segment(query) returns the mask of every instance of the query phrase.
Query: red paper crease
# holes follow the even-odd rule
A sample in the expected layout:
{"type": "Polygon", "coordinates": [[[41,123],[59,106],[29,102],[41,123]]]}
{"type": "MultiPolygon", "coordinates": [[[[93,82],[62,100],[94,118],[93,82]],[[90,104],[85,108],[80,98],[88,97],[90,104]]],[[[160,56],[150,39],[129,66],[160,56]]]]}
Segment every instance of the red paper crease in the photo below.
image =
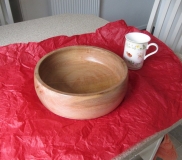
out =
{"type": "MultiPolygon", "coordinates": [[[[133,27],[127,26],[123,20],[109,23],[93,33],[79,35],[75,35],[70,37],[61,35],[56,37],[53,37],[37,43],[33,42],[27,43],[18,43],[0,47],[0,159],[7,160],[24,160],[78,160],[109,160],[122,153],[126,152],[129,148],[150,136],[170,126],[182,118],[182,64],[170,49],[163,43],[151,35],[146,31],[140,31],[133,27]],[[123,53],[125,40],[124,35],[129,32],[143,32],[151,36],[151,42],[155,42],[159,45],[159,49],[158,53],[146,59],[141,70],[133,71],[129,70],[129,84],[127,93],[123,102],[111,113],[102,117],[90,120],[73,120],[60,117],[52,113],[43,106],[35,93],[33,79],[35,65],[41,57],[51,51],[62,47],[76,45],[89,45],[101,47],[112,51],[122,57],[123,53]]],[[[152,51],[151,47],[148,52],[152,51]]]]}

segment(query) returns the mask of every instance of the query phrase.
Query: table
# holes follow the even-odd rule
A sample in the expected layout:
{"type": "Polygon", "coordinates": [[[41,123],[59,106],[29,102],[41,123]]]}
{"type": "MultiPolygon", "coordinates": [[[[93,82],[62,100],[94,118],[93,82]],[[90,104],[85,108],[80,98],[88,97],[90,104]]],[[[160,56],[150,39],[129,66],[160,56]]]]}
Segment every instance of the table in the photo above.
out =
{"type": "MultiPolygon", "coordinates": [[[[3,26],[0,27],[0,36],[1,34],[0,42],[0,46],[7,45],[7,46],[12,43],[19,43],[21,42],[31,44],[31,42],[38,42],[48,38],[61,35],[65,35],[69,36],[83,34],[93,32],[98,28],[110,23],[105,20],[95,16],[89,15],[75,15],[67,14],[65,15],[61,15],[48,17],[29,21],[3,26]]],[[[117,152],[115,159],[126,159],[126,160],[130,159],[139,153],[145,148],[164,135],[175,127],[182,122],[179,118],[172,124],[170,122],[166,128],[166,123],[160,131],[155,130],[157,132],[137,143],[133,146],[130,146],[128,149],[121,153],[117,152]]],[[[180,63],[175,56],[172,56],[172,61],[174,61],[180,65],[180,63]]],[[[181,103],[177,103],[179,111],[179,114],[181,114],[181,103]]],[[[3,121],[0,121],[1,125],[3,125],[3,121]]],[[[47,41],[43,41],[42,44],[43,44],[47,41]]],[[[1,150],[4,144],[5,145],[4,143],[1,147],[1,150]]],[[[130,28],[132,32],[133,28],[130,28]]],[[[108,38],[110,33],[108,32],[108,38]]],[[[162,42],[158,42],[161,44],[162,46],[162,42]]],[[[108,31],[112,31],[111,27],[110,30],[108,31]]],[[[45,112],[49,115],[50,113],[45,112]]],[[[115,32],[111,34],[116,34],[115,32]]],[[[78,38],[77,36],[73,38],[78,38]]],[[[15,98],[14,96],[10,98],[15,98]]],[[[154,117],[155,119],[158,117],[154,117]]],[[[143,72],[138,71],[141,73],[143,72]]],[[[182,116],[178,115],[179,117],[182,116]]],[[[133,71],[130,72],[133,73],[133,71]]],[[[180,101],[180,99],[177,100],[180,101]]],[[[36,141],[33,142],[36,143],[36,141]]],[[[169,48],[164,48],[167,49],[169,48]]],[[[167,51],[170,52],[172,51],[167,51]]]]}
{"type": "Polygon", "coordinates": [[[71,36],[76,34],[80,34],[93,32],[98,28],[108,23],[109,22],[101,18],[92,15],[88,15],[86,16],[82,15],[62,14],[64,15],[53,16],[42,18],[16,23],[3,26],[1,26],[0,31],[1,38],[0,39],[0,46],[1,46],[13,43],[17,43],[24,42],[22,43],[34,42],[38,42],[45,39],[59,35],[64,35],[71,36]]]}

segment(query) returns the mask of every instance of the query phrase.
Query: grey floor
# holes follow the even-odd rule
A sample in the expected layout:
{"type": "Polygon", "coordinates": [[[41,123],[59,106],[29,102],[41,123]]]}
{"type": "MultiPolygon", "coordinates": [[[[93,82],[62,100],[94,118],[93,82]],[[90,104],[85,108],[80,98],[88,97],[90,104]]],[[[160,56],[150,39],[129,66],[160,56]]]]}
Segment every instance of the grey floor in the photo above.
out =
{"type": "MultiPolygon", "coordinates": [[[[182,160],[182,124],[181,124],[168,133],[168,136],[169,134],[171,140],[172,140],[174,146],[177,152],[178,158],[177,160],[182,160]]],[[[140,156],[136,156],[136,157],[131,160],[143,160],[140,156]]],[[[158,160],[162,160],[160,157],[158,160]]]]}
{"type": "Polygon", "coordinates": [[[174,145],[174,146],[176,149],[178,155],[178,159],[176,160],[182,160],[182,124],[178,126],[171,131],[170,130],[169,135],[174,145]]]}

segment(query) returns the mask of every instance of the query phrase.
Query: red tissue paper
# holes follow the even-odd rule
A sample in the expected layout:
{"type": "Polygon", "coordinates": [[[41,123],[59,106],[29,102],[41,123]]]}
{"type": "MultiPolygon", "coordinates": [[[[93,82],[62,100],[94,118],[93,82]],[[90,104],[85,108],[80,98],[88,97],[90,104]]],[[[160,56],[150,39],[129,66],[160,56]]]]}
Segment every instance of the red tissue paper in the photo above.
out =
{"type": "Polygon", "coordinates": [[[0,47],[0,159],[5,160],[77,160],[109,160],[117,156],[126,152],[130,148],[139,143],[146,138],[160,131],[169,127],[182,118],[182,63],[166,45],[146,31],[140,31],[133,27],[127,26],[123,20],[109,23],[92,33],[71,36],[71,37],[61,35],[56,37],[53,37],[37,43],[33,42],[27,43],[18,43],[0,47]],[[95,119],[87,120],[76,120],[63,118],[52,113],[43,106],[39,100],[35,92],[33,79],[35,66],[39,59],[46,54],[51,51],[62,47],[76,45],[90,45],[104,48],[114,52],[122,57],[124,48],[125,34],[133,31],[147,33],[151,38],[151,42],[159,44],[159,51],[154,55],[146,59],[143,66],[140,70],[134,71],[129,70],[129,83],[127,93],[123,102],[112,112],[104,116],[95,119]]]}

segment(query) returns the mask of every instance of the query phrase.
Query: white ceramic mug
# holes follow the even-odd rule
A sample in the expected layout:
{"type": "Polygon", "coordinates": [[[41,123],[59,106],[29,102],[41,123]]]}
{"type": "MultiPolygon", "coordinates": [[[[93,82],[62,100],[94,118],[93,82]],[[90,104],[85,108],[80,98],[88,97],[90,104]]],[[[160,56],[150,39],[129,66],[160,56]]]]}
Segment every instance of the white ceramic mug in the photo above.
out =
{"type": "Polygon", "coordinates": [[[152,43],[148,44],[148,42],[152,39],[147,35],[142,33],[136,32],[132,32],[125,35],[126,42],[125,40],[125,42],[124,53],[123,58],[125,61],[129,69],[135,70],[140,69],[143,65],[144,60],[148,57],[154,54],[158,51],[158,45],[156,43],[152,43]],[[151,46],[155,46],[156,48],[156,50],[146,55],[146,50],[151,46]]]}

